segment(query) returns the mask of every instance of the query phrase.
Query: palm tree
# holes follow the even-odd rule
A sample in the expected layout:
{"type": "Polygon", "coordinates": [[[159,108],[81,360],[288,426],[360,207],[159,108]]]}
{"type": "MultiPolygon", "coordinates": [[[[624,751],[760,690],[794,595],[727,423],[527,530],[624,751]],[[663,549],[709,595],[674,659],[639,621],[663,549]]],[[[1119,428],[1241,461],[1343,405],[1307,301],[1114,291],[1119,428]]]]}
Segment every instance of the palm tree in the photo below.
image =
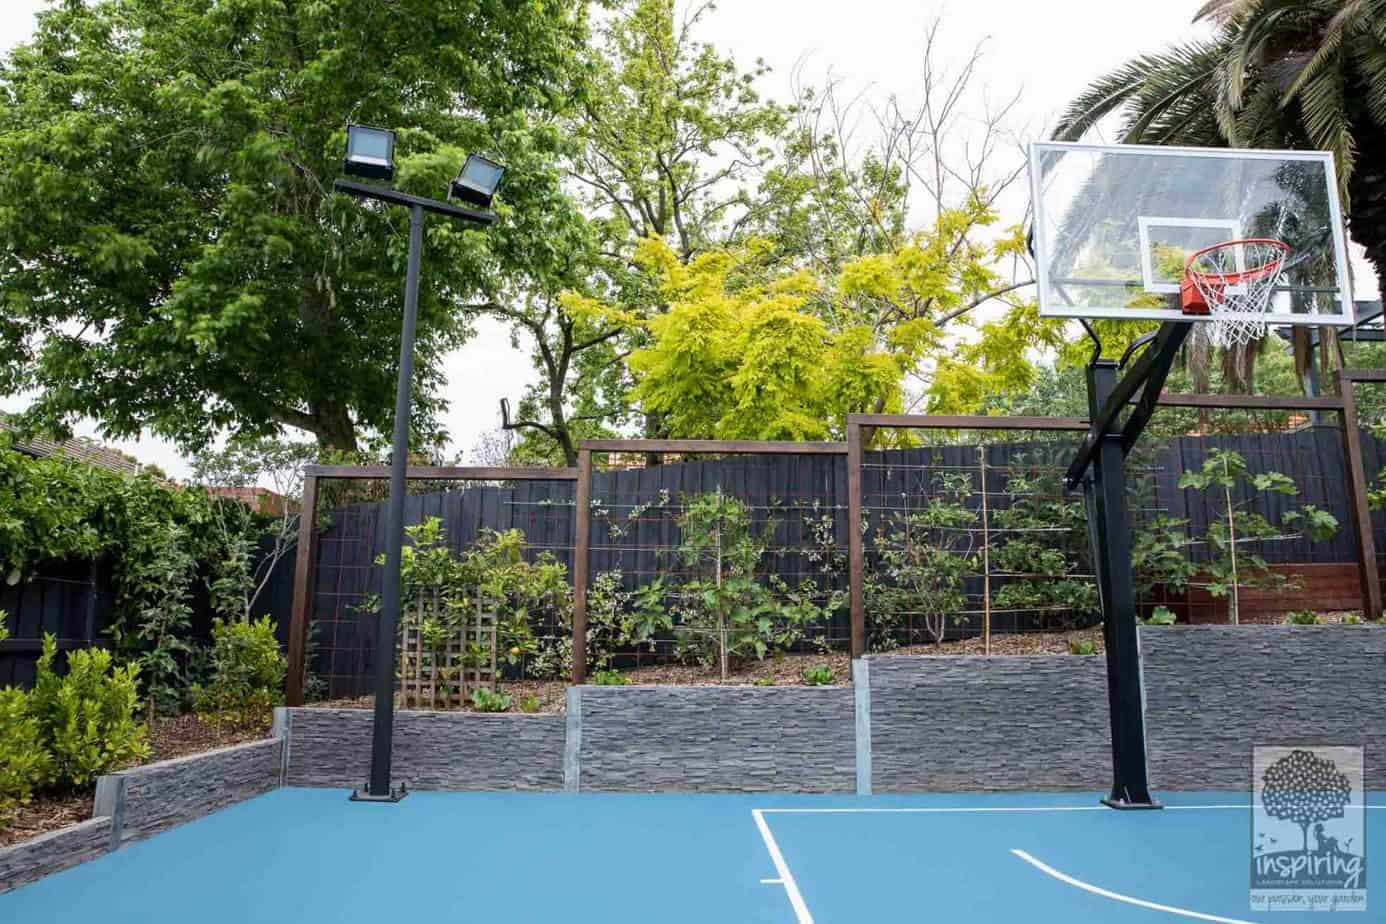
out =
{"type": "MultiPolygon", "coordinates": [[[[1129,143],[1318,149],[1334,152],[1350,232],[1376,270],[1379,287],[1386,298],[1386,0],[1209,0],[1194,18],[1215,25],[1213,36],[1134,59],[1091,85],[1065,110],[1054,137],[1076,141],[1103,118],[1114,113],[1121,115],[1121,141],[1129,143]]],[[[1296,329],[1295,360],[1302,377],[1309,359],[1308,329],[1296,329]]],[[[1225,370],[1250,371],[1251,356],[1223,356],[1225,370]]],[[[1326,354],[1337,339],[1326,330],[1319,340],[1326,354]]]]}

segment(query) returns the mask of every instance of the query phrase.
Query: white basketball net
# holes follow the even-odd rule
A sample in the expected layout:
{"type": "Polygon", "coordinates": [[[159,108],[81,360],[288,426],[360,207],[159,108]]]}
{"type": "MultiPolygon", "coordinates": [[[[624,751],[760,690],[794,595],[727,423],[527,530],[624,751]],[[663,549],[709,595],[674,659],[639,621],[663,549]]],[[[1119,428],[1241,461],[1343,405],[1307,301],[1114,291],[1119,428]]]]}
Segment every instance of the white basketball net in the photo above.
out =
{"type": "Polygon", "coordinates": [[[1267,328],[1265,317],[1290,248],[1284,242],[1271,239],[1251,239],[1224,243],[1203,249],[1190,257],[1186,269],[1186,276],[1198,289],[1213,319],[1211,342],[1221,348],[1242,345],[1265,336],[1267,328]]]}

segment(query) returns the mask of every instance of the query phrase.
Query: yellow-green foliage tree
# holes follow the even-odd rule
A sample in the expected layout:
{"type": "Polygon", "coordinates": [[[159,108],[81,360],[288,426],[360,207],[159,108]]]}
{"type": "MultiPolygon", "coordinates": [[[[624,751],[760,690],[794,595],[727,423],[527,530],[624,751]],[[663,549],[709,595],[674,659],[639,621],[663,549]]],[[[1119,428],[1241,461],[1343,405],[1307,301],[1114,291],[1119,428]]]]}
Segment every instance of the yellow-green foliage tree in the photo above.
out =
{"type": "Polygon", "coordinates": [[[647,238],[638,246],[635,262],[668,309],[655,314],[570,293],[563,301],[569,313],[638,331],[644,343],[625,359],[634,384],[629,399],[645,413],[658,415],[674,437],[738,439],[824,439],[842,436],[849,412],[897,412],[905,407],[907,377],[921,369],[934,369],[929,403],[949,408],[965,405],[993,389],[1027,389],[1034,374],[1023,353],[1034,345],[1056,342],[1057,328],[1034,317],[1025,331],[1004,323],[976,323],[971,309],[1012,291],[995,268],[1024,245],[1018,228],[999,235],[985,231],[997,221],[991,208],[976,197],[962,208],[943,211],[930,229],[917,233],[891,253],[867,255],[847,262],[829,278],[774,261],[772,244],[761,241],[703,252],[685,263],[661,238],[647,238]],[[964,361],[959,350],[973,351],[987,362],[964,361]]]}

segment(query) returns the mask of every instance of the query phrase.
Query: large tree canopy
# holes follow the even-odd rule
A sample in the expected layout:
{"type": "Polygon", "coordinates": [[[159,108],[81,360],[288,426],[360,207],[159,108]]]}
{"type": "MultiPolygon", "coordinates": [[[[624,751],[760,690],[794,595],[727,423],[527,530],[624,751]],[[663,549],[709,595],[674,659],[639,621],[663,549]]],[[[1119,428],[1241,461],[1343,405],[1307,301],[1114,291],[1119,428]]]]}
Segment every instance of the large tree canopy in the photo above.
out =
{"type": "Polygon", "coordinates": [[[437,418],[440,355],[467,335],[464,302],[489,300],[513,275],[545,272],[565,243],[545,225],[566,208],[553,156],[566,141],[558,119],[574,98],[573,78],[585,36],[585,4],[575,0],[219,0],[64,0],[40,16],[37,34],[0,67],[0,393],[37,389],[34,419],[57,424],[87,414],[117,437],[148,429],[193,447],[225,428],[256,436],[290,425],[309,431],[325,446],[354,449],[361,434],[389,429],[408,218],[331,192],[349,120],[400,129],[400,187],[437,196],[466,151],[486,152],[509,165],[499,225],[484,234],[434,221],[429,225],[420,311],[418,399],[424,428],[437,418]]]}

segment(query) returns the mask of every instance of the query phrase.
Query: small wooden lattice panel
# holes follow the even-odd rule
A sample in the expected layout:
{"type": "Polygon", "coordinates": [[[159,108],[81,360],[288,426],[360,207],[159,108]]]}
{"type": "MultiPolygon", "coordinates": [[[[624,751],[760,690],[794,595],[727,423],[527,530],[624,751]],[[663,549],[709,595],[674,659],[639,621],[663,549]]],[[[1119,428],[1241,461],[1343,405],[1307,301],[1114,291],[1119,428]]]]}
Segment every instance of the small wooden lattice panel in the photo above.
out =
{"type": "Polygon", "coordinates": [[[497,679],[497,623],[495,613],[484,613],[479,597],[475,605],[449,613],[435,600],[420,600],[412,612],[402,621],[400,661],[400,708],[437,709],[461,709],[475,689],[495,690],[497,679]]]}

